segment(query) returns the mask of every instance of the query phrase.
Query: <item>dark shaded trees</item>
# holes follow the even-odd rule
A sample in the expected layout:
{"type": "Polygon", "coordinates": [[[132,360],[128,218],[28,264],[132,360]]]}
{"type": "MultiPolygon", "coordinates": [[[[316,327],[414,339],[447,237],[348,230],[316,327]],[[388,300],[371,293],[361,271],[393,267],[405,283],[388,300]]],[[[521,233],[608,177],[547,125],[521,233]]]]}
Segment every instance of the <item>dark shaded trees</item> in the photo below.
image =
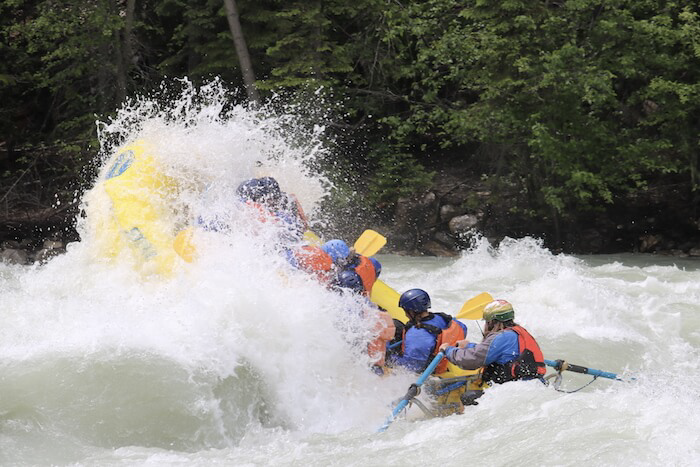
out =
{"type": "Polygon", "coordinates": [[[94,118],[114,111],[126,97],[158,85],[165,77],[187,76],[197,84],[217,76],[239,88],[252,89],[251,82],[263,93],[282,90],[292,93],[322,88],[330,105],[343,110],[333,115],[328,128],[350,141],[341,156],[364,176],[373,199],[390,206],[397,198],[424,190],[432,182],[432,168],[446,160],[520,194],[513,207],[523,214],[559,225],[598,210],[663,178],[684,187],[690,212],[698,213],[700,111],[697,97],[700,67],[698,6],[694,2],[651,0],[486,1],[426,0],[421,2],[313,0],[237,0],[241,31],[249,49],[249,65],[234,48],[225,3],[218,0],[7,0],[0,4],[0,99],[0,170],[4,175],[3,188],[31,165],[33,154],[17,148],[45,147],[67,171],[76,171],[88,144],[94,141],[94,118]],[[256,78],[244,71],[256,69],[256,78]]]}

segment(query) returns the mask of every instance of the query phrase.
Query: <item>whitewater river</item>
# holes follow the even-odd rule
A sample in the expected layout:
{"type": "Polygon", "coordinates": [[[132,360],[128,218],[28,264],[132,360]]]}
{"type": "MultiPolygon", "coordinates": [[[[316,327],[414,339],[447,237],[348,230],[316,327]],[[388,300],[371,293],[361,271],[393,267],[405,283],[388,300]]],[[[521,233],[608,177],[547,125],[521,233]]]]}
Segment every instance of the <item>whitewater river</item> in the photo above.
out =
{"type": "MultiPolygon", "coordinates": [[[[564,394],[535,382],[506,384],[489,390],[476,407],[469,407],[464,415],[424,421],[416,407],[409,410],[409,420],[396,421],[385,434],[374,433],[390,412],[389,402],[402,395],[415,376],[401,375],[382,379],[370,373],[334,332],[327,292],[301,280],[290,288],[282,281],[266,287],[256,282],[267,273],[212,260],[205,271],[183,275],[166,284],[135,282],[126,271],[112,271],[74,261],[71,252],[41,268],[0,265],[1,326],[0,331],[0,464],[5,465],[463,465],[475,462],[490,465],[694,465],[700,456],[700,401],[698,367],[700,343],[700,262],[637,255],[576,258],[552,254],[528,239],[510,242],[491,252],[485,246],[455,259],[383,257],[385,281],[400,290],[419,285],[431,292],[435,309],[454,313],[467,298],[485,290],[515,303],[517,320],[534,333],[548,359],[564,358],[577,364],[637,377],[631,384],[601,379],[577,393],[564,394]]],[[[591,378],[567,372],[562,389],[577,389],[591,378]]],[[[478,341],[476,322],[469,322],[470,335],[478,341]]]]}
{"type": "MultiPolygon", "coordinates": [[[[552,254],[533,239],[507,240],[495,248],[483,242],[455,259],[378,256],[383,264],[382,280],[400,291],[419,286],[432,294],[434,310],[455,314],[467,299],[484,291],[513,302],[517,320],[537,338],[547,359],[559,359],[637,379],[627,382],[599,379],[579,392],[567,394],[533,381],[507,384],[491,389],[462,415],[426,420],[415,406],[380,435],[375,432],[391,411],[391,402],[403,395],[416,376],[399,372],[383,379],[369,371],[367,359],[351,343],[363,339],[361,327],[338,325],[347,301],[286,264],[265,232],[253,234],[240,216],[228,218],[232,230],[197,234],[198,259],[193,264],[179,263],[170,278],[143,275],[127,260],[107,258],[98,238],[105,203],[97,189],[86,192],[78,227],[82,240],[68,246],[68,252],[41,266],[0,265],[0,465],[252,465],[376,466],[391,465],[699,465],[700,449],[700,261],[640,255],[576,257],[552,254]]],[[[205,190],[181,199],[191,212],[219,215],[240,180],[257,174],[262,152],[277,154],[261,164],[289,190],[297,193],[309,212],[325,190],[302,162],[316,150],[299,151],[298,145],[286,146],[259,128],[286,128],[287,122],[266,121],[242,111],[220,118],[222,97],[216,91],[208,104],[192,109],[185,95],[167,119],[144,103],[124,110],[119,118],[102,129],[101,140],[137,133],[155,143],[171,174],[185,167],[213,181],[205,190]]],[[[589,383],[591,377],[566,372],[561,389],[571,391],[589,383]]],[[[468,322],[470,340],[481,340],[477,322],[468,322]]]]}

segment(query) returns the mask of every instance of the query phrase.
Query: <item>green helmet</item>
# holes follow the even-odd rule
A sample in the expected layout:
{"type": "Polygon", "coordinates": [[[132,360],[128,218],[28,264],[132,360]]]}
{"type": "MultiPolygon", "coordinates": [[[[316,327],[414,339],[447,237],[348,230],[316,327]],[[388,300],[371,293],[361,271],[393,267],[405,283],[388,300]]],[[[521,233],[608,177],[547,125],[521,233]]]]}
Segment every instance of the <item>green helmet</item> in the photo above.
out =
{"type": "Polygon", "coordinates": [[[514,310],[512,305],[507,300],[495,300],[485,306],[483,314],[483,319],[488,322],[489,321],[495,320],[503,322],[512,321],[514,318],[514,310]]]}

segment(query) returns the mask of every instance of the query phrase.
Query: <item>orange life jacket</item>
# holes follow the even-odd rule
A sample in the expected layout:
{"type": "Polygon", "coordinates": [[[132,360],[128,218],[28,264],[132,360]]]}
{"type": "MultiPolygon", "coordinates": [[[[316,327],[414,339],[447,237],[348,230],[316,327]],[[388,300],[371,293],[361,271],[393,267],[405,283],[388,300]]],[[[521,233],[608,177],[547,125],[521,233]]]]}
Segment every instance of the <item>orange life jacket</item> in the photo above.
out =
{"type": "MultiPolygon", "coordinates": [[[[442,317],[447,324],[447,328],[443,329],[433,325],[421,323],[414,323],[410,321],[404,326],[401,348],[404,352],[406,332],[413,326],[424,329],[436,336],[436,343],[431,353],[431,359],[435,357],[439,352],[439,348],[444,342],[454,346],[457,341],[465,339],[466,337],[464,330],[452,316],[442,313],[433,313],[433,315],[438,315],[442,317]]],[[[448,360],[444,357],[432,374],[439,374],[443,373],[447,370],[448,360]]]]}
{"type": "Polygon", "coordinates": [[[251,207],[254,212],[255,218],[261,222],[265,223],[269,220],[275,220],[274,214],[266,207],[262,204],[257,202],[251,201],[246,201],[245,204],[250,207],[251,207]]]}
{"type": "MultiPolygon", "coordinates": [[[[546,372],[546,366],[544,362],[543,354],[539,346],[533,337],[529,333],[527,330],[520,326],[514,326],[510,328],[518,334],[519,345],[519,349],[521,356],[528,351],[533,354],[537,375],[542,377],[546,372]]],[[[518,371],[514,364],[513,375],[518,371]]]]}
{"type": "Polygon", "coordinates": [[[354,268],[355,272],[359,275],[362,281],[366,296],[370,294],[373,286],[377,278],[376,275],[376,271],[372,263],[369,258],[358,254],[359,260],[359,264],[354,268]]]}
{"type": "Polygon", "coordinates": [[[372,309],[372,312],[377,312],[377,319],[373,328],[373,332],[377,335],[368,345],[368,353],[374,364],[381,367],[385,366],[385,359],[386,355],[387,343],[394,338],[396,329],[394,322],[389,313],[372,309]]]}
{"type": "Polygon", "coordinates": [[[305,245],[295,250],[294,255],[298,262],[300,269],[317,276],[318,280],[323,283],[327,283],[330,281],[333,264],[331,257],[318,246],[312,245],[305,245]]]}

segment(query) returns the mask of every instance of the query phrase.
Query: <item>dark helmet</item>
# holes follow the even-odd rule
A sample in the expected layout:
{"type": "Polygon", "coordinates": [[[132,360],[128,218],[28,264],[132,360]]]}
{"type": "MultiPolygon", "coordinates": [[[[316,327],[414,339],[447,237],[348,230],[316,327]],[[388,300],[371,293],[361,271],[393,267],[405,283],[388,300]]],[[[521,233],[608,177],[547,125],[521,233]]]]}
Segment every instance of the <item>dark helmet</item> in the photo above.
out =
{"type": "Polygon", "coordinates": [[[243,182],[239,185],[236,191],[239,197],[245,201],[256,201],[259,199],[261,191],[261,185],[259,179],[250,179],[243,182]]]}
{"type": "Polygon", "coordinates": [[[338,261],[338,260],[347,258],[350,253],[350,250],[347,244],[341,240],[335,239],[329,241],[322,245],[322,250],[329,255],[334,262],[338,261]]]}
{"type": "Polygon", "coordinates": [[[275,178],[271,177],[263,177],[259,179],[259,180],[262,195],[270,199],[279,199],[281,196],[281,190],[279,184],[275,178]]]}
{"type": "Polygon", "coordinates": [[[381,272],[382,267],[380,262],[376,259],[372,257],[369,258],[374,267],[375,271],[375,277],[377,277],[378,278],[381,272]]]}
{"type": "Polygon", "coordinates": [[[399,307],[406,311],[419,313],[425,311],[431,307],[431,301],[427,292],[421,289],[410,289],[402,294],[399,299],[399,307]]]}
{"type": "Polygon", "coordinates": [[[278,200],[281,196],[281,191],[278,183],[273,177],[264,177],[262,178],[255,178],[244,181],[237,187],[237,193],[242,199],[257,202],[271,200],[278,200]]]}
{"type": "Polygon", "coordinates": [[[364,286],[361,278],[355,271],[351,270],[342,270],[338,275],[336,279],[336,283],[338,287],[346,288],[358,293],[364,293],[364,286]]]}

